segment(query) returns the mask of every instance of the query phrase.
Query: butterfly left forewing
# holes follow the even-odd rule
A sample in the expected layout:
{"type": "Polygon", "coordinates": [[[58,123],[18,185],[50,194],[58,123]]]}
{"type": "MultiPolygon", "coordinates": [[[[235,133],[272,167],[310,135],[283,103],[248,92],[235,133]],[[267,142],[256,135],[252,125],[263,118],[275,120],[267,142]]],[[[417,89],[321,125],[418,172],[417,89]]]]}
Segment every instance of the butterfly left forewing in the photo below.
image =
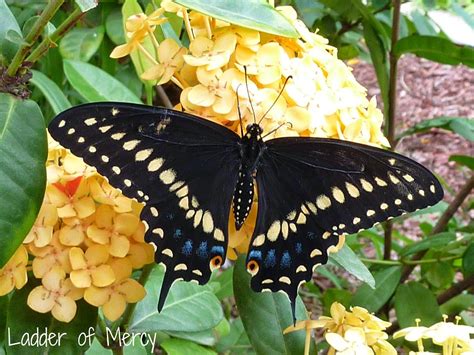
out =
{"type": "Polygon", "coordinates": [[[413,161],[400,155],[364,145],[333,140],[312,138],[281,138],[268,141],[257,171],[258,209],[257,222],[248,253],[247,267],[253,275],[251,287],[255,290],[285,291],[293,304],[300,284],[310,279],[315,266],[327,262],[328,252],[343,241],[343,235],[353,233],[393,217],[435,204],[442,198],[442,188],[434,176],[425,168],[413,161]]]}
{"type": "Polygon", "coordinates": [[[75,107],[60,114],[52,122],[49,127],[52,136],[76,155],[82,157],[86,163],[97,168],[98,172],[107,178],[112,185],[122,190],[125,195],[145,203],[141,216],[147,228],[144,239],[156,246],[155,261],[167,267],[158,306],[162,308],[169,289],[175,280],[195,281],[202,284],[207,282],[213,268],[221,265],[225,258],[227,243],[228,217],[231,199],[238,173],[239,161],[238,136],[224,127],[208,121],[176,111],[140,105],[113,103],[95,103],[75,107]]]}

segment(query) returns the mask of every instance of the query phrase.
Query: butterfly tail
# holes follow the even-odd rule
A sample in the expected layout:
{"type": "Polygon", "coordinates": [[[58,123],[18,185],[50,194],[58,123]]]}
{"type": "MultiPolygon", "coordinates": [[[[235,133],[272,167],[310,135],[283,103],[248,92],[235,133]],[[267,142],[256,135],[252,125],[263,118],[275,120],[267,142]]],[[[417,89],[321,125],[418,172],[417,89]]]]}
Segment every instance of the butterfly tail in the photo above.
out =
{"type": "Polygon", "coordinates": [[[160,314],[163,308],[170,289],[176,279],[172,272],[166,270],[163,280],[160,292],[158,304],[157,309],[160,314]]]}

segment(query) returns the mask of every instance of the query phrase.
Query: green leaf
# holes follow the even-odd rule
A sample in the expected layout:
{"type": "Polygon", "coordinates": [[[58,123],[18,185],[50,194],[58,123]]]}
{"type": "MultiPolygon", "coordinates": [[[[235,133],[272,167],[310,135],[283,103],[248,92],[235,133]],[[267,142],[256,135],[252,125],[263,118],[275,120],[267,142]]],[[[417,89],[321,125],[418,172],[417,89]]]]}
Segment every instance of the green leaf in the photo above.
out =
{"type": "Polygon", "coordinates": [[[449,157],[449,161],[453,161],[459,164],[460,165],[465,166],[472,170],[474,170],[474,157],[470,156],[462,155],[453,155],[449,157]]]}
{"type": "Polygon", "coordinates": [[[433,128],[440,128],[452,131],[469,140],[474,142],[474,122],[471,118],[453,117],[439,117],[431,119],[424,120],[405,131],[400,135],[397,139],[410,135],[417,133],[423,133],[433,128]]]}
{"type": "Polygon", "coordinates": [[[352,305],[351,300],[353,296],[352,293],[347,290],[343,289],[332,288],[328,288],[324,293],[321,299],[325,310],[325,314],[329,314],[330,307],[334,302],[338,302],[348,308],[352,305]]]}
{"type": "Polygon", "coordinates": [[[352,299],[351,304],[355,306],[361,306],[372,312],[377,312],[389,299],[395,291],[401,278],[401,267],[394,266],[383,269],[374,274],[376,285],[375,290],[366,284],[363,284],[354,295],[352,299]]]}
{"type": "Polygon", "coordinates": [[[290,22],[281,14],[276,10],[265,0],[227,0],[213,1],[191,0],[177,0],[176,3],[218,19],[237,25],[272,34],[294,38],[298,37],[298,33],[290,22]]]}
{"type": "Polygon", "coordinates": [[[10,296],[6,295],[0,297],[0,348],[3,348],[4,340],[5,340],[6,328],[7,311],[9,302],[9,297],[10,296]]]}
{"type": "Polygon", "coordinates": [[[231,322],[230,327],[230,331],[228,335],[221,338],[218,343],[215,347],[219,353],[226,353],[236,355],[248,355],[256,353],[253,350],[247,335],[244,328],[241,318],[236,318],[231,322]]]}
{"type": "Polygon", "coordinates": [[[145,331],[149,332],[166,331],[197,332],[211,329],[218,325],[223,317],[222,309],[219,301],[207,286],[201,286],[187,282],[177,282],[171,288],[162,312],[158,314],[157,309],[158,299],[164,274],[162,267],[155,267],[150,276],[145,286],[147,293],[145,299],[138,303],[128,328],[128,332],[140,332],[145,331]]]}
{"type": "Polygon", "coordinates": [[[125,43],[125,36],[124,32],[122,15],[121,10],[117,8],[111,11],[106,20],[105,26],[107,35],[112,41],[116,45],[120,45],[125,43]]]}
{"type": "Polygon", "coordinates": [[[113,354],[112,350],[108,349],[105,349],[98,340],[99,339],[95,338],[94,339],[91,346],[86,352],[85,354],[88,355],[111,355],[113,354]]]}
{"type": "Polygon", "coordinates": [[[172,355],[188,354],[201,355],[213,355],[218,353],[210,349],[194,343],[188,340],[173,338],[169,338],[171,339],[167,339],[160,344],[162,348],[166,351],[167,354],[172,355]]]}
{"type": "Polygon", "coordinates": [[[394,298],[396,315],[399,322],[400,328],[415,326],[415,319],[417,318],[421,319],[421,325],[430,326],[441,320],[441,314],[435,296],[431,291],[421,284],[417,282],[409,282],[411,283],[400,285],[398,288],[394,298]]]}
{"type": "Polygon", "coordinates": [[[373,276],[364,264],[360,260],[356,254],[346,244],[336,253],[329,255],[330,260],[350,273],[360,280],[368,284],[371,288],[375,288],[375,281],[373,276]]]}
{"type": "Polygon", "coordinates": [[[53,110],[54,114],[58,114],[63,111],[71,107],[71,104],[63,93],[63,92],[57,85],[57,84],[41,72],[32,69],[33,76],[30,82],[38,88],[43,94],[53,110]]]}
{"type": "Polygon", "coordinates": [[[466,275],[469,275],[474,274],[474,242],[471,242],[464,252],[463,257],[462,265],[463,271],[466,275]]]}
{"type": "Polygon", "coordinates": [[[444,232],[431,236],[427,237],[424,239],[407,246],[400,251],[399,253],[402,257],[406,257],[413,254],[417,253],[417,252],[429,249],[443,247],[447,244],[456,239],[455,232],[444,232]]]}
{"type": "Polygon", "coordinates": [[[417,31],[420,35],[424,35],[435,36],[437,35],[437,32],[433,26],[429,16],[425,15],[426,14],[421,14],[419,10],[416,10],[411,13],[412,20],[413,18],[413,23],[417,31]]]}
{"type": "Polygon", "coordinates": [[[470,307],[474,305],[474,295],[465,293],[464,294],[460,294],[454,297],[446,302],[440,306],[440,310],[442,314],[457,315],[461,313],[462,311],[470,309],[470,307]]]}
{"type": "Polygon", "coordinates": [[[388,49],[389,47],[388,41],[389,37],[389,33],[387,32],[382,24],[374,15],[364,3],[360,0],[351,0],[353,7],[358,10],[361,15],[364,19],[364,21],[370,23],[371,26],[380,39],[382,44],[382,48],[388,49]]]}
{"type": "Polygon", "coordinates": [[[215,292],[216,295],[219,300],[223,300],[224,298],[229,297],[233,295],[233,268],[229,268],[223,272],[217,277],[212,281],[219,283],[219,287],[215,292]]]}
{"type": "Polygon", "coordinates": [[[86,12],[98,6],[98,0],[75,0],[75,2],[81,10],[82,12],[86,12]]]}
{"type": "Polygon", "coordinates": [[[0,268],[4,266],[22,242],[30,230],[42,203],[46,180],[45,162],[47,155],[47,147],[45,123],[41,112],[37,104],[30,100],[19,100],[8,94],[0,93],[0,242],[0,268]]]}
{"type": "Polygon", "coordinates": [[[470,67],[474,67],[474,48],[470,47],[457,45],[447,39],[436,36],[413,35],[400,39],[396,44],[393,51],[395,55],[399,57],[404,54],[410,53],[439,63],[454,65],[463,64],[470,67]]]}
{"type": "Polygon", "coordinates": [[[389,79],[387,55],[387,50],[384,44],[383,38],[370,21],[364,19],[362,23],[363,25],[363,32],[365,41],[369,50],[370,56],[374,67],[381,92],[381,94],[384,105],[385,116],[387,116],[387,112],[389,105],[389,79]]]}
{"type": "Polygon", "coordinates": [[[138,103],[142,103],[138,97],[134,94],[122,83],[101,69],[90,64],[79,61],[69,60],[64,60],[64,71],[67,78],[73,88],[77,90],[82,97],[88,102],[107,101],[116,101],[138,103]]]}
{"type": "Polygon", "coordinates": [[[436,288],[439,289],[450,287],[448,286],[452,284],[454,278],[455,272],[451,263],[440,261],[430,265],[424,265],[421,271],[426,271],[424,275],[429,283],[436,288]]]}
{"type": "MultiPolygon", "coordinates": [[[[253,291],[250,287],[250,276],[246,270],[245,263],[246,256],[241,255],[234,266],[234,295],[239,312],[247,334],[256,352],[262,354],[302,354],[304,350],[305,335],[304,332],[293,332],[283,336],[283,330],[293,324],[291,309],[289,301],[287,297],[280,293],[258,293],[253,291]]],[[[303,303],[298,296],[296,307],[296,319],[307,319],[306,311],[303,303]]]]}
{"type": "Polygon", "coordinates": [[[99,26],[94,28],[74,28],[65,35],[60,42],[59,46],[59,50],[63,58],[67,59],[84,61],[85,62],[89,61],[99,48],[104,36],[104,26],[99,26]]]}
{"type": "Polygon", "coordinates": [[[14,16],[7,5],[5,0],[0,0],[0,19],[1,17],[0,26],[0,54],[5,54],[3,46],[5,41],[6,41],[8,32],[15,32],[20,38],[22,32],[14,16]]]}

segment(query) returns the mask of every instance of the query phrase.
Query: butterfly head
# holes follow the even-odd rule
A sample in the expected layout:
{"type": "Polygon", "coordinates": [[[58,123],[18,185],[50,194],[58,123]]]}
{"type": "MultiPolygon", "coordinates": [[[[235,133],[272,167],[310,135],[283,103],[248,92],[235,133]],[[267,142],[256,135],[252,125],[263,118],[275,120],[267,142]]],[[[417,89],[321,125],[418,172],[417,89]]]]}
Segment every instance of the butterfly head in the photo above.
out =
{"type": "Polygon", "coordinates": [[[261,126],[256,123],[252,123],[252,124],[247,125],[246,130],[246,136],[249,138],[259,138],[263,132],[263,130],[261,126]]]}

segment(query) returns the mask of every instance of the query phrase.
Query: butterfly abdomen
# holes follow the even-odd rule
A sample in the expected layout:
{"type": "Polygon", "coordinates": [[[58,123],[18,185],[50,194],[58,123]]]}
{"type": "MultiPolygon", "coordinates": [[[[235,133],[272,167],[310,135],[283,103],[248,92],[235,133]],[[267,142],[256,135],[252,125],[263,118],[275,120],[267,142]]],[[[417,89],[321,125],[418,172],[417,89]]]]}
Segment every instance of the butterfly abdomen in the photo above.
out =
{"type": "Polygon", "coordinates": [[[233,197],[233,210],[236,228],[238,230],[239,230],[250,212],[253,200],[254,190],[254,183],[253,178],[250,172],[245,170],[240,169],[239,176],[235,189],[233,197]]]}

